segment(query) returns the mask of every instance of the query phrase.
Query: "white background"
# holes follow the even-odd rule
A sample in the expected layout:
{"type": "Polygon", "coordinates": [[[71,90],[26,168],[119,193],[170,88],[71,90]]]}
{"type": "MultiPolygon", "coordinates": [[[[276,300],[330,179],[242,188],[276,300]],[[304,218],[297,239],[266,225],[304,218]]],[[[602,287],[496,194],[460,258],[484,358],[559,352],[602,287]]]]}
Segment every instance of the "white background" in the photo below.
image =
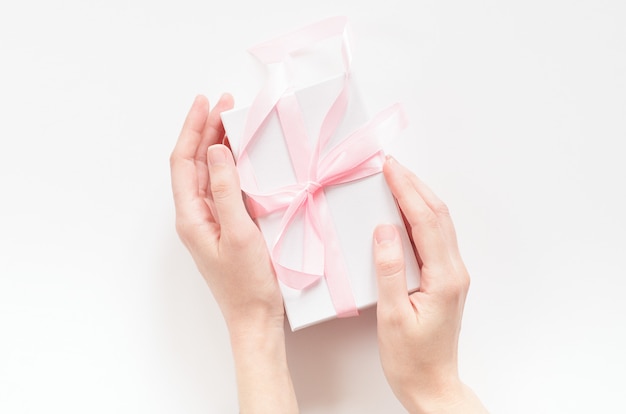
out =
{"type": "MultiPolygon", "coordinates": [[[[372,112],[398,100],[404,103],[412,123],[396,154],[433,188],[452,210],[465,260],[473,276],[460,344],[460,374],[494,413],[554,413],[625,412],[626,361],[625,242],[626,36],[626,5],[622,0],[462,1],[317,1],[302,5],[286,1],[57,1],[2,2],[0,16],[0,413],[231,413],[238,412],[228,337],[217,306],[174,230],[168,159],[186,112],[196,94],[203,93],[214,103],[222,92],[230,91],[241,106],[249,103],[258,85],[247,47],[330,15],[348,15],[356,42],[354,68],[372,112]]],[[[403,413],[384,380],[377,356],[374,310],[368,310],[360,318],[330,322],[287,335],[289,359],[302,413],[403,413]]]]}

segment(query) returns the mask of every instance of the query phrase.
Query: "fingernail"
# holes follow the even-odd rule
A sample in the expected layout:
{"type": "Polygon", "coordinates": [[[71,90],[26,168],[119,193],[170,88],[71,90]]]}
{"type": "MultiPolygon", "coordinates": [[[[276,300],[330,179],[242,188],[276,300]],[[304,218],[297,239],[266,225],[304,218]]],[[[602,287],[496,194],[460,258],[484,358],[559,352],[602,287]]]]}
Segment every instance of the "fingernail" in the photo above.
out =
{"type": "Polygon", "coordinates": [[[208,160],[210,165],[214,165],[225,164],[227,161],[228,154],[227,153],[227,148],[222,145],[213,145],[208,148],[208,160]]]}
{"type": "Polygon", "coordinates": [[[375,239],[377,244],[381,244],[394,241],[397,236],[397,231],[393,225],[381,225],[376,228],[375,233],[375,239]]]}
{"type": "Polygon", "coordinates": [[[203,97],[202,95],[196,95],[192,104],[192,108],[193,107],[199,104],[203,97]]]}
{"type": "Polygon", "coordinates": [[[386,159],[385,163],[387,168],[396,168],[400,165],[396,159],[391,155],[386,155],[386,159]]]}

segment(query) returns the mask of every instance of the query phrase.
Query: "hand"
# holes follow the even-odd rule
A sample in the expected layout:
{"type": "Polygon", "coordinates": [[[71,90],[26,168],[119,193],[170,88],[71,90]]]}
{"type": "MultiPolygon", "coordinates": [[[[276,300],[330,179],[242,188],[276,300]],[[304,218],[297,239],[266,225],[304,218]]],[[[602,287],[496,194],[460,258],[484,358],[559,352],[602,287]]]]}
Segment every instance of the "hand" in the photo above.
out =
{"type": "Polygon", "coordinates": [[[243,201],[237,172],[231,152],[226,146],[220,144],[224,139],[224,131],[220,116],[222,111],[232,108],[233,98],[224,94],[210,113],[206,97],[197,97],[190,110],[170,159],[173,193],[176,210],[176,229],[182,241],[190,252],[200,272],[209,286],[221,310],[229,330],[237,374],[240,408],[241,413],[264,412],[287,413],[297,412],[297,405],[287,365],[284,338],[284,311],[282,299],[264,239],[247,212],[243,201]]]}
{"type": "Polygon", "coordinates": [[[387,379],[393,391],[406,408],[413,413],[482,413],[487,412],[478,399],[459,379],[457,365],[458,342],[464,305],[470,279],[459,252],[454,227],[447,208],[423,182],[392,158],[388,158],[383,169],[386,180],[402,211],[413,241],[421,273],[420,289],[408,296],[404,268],[404,254],[397,229],[390,225],[380,225],[375,231],[374,255],[379,289],[379,299],[377,307],[378,333],[381,362],[387,379]]]}
{"type": "Polygon", "coordinates": [[[206,98],[198,97],[191,108],[171,156],[172,186],[176,209],[176,225],[179,236],[192,255],[199,270],[209,286],[223,314],[229,329],[237,329],[258,323],[260,319],[271,321],[283,327],[284,312],[282,300],[264,240],[259,230],[247,213],[242,197],[237,173],[232,156],[227,147],[220,145],[225,136],[220,117],[222,111],[232,108],[233,104],[232,97],[224,94],[210,114],[206,98]]]}

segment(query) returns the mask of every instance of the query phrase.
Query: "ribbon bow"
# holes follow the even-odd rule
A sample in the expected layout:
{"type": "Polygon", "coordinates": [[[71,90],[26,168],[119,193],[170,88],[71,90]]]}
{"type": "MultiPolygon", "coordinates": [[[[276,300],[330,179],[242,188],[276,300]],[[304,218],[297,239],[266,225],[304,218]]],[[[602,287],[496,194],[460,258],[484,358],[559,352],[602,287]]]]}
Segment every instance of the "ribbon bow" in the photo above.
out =
{"type": "Polygon", "coordinates": [[[237,162],[241,180],[242,188],[249,198],[252,216],[259,217],[283,210],[279,233],[271,249],[271,255],[278,279],[287,286],[296,289],[305,289],[325,277],[333,304],[339,317],[354,316],[358,313],[324,190],[326,187],[350,182],[381,172],[385,157],[375,132],[390,119],[394,119],[396,128],[403,128],[406,124],[401,107],[397,104],[380,113],[366,124],[354,131],[332,148],[328,148],[331,139],[346,112],[349,98],[350,65],[346,18],[332,18],[310,26],[292,34],[258,46],[250,51],[268,66],[270,75],[267,83],[256,98],[249,111],[237,162]],[[302,48],[320,40],[343,32],[342,46],[345,68],[342,87],[325,116],[314,149],[309,148],[309,140],[296,96],[292,91],[292,82],[287,64],[289,53],[302,48]],[[277,112],[298,183],[274,190],[269,193],[261,193],[257,187],[247,149],[254,138],[258,129],[273,109],[277,112]],[[304,251],[302,268],[294,269],[281,263],[281,252],[286,233],[299,214],[304,214],[304,251]]]}

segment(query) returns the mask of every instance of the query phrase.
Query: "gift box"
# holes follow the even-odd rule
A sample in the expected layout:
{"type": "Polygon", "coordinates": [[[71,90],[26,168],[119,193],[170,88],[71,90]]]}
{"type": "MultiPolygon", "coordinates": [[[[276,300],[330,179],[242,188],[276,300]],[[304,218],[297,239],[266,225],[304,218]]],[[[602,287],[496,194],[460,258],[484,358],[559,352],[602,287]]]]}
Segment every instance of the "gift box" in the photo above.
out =
{"type": "Polygon", "coordinates": [[[398,228],[405,252],[408,291],[419,288],[419,269],[399,210],[381,172],[384,159],[381,138],[395,134],[403,126],[402,110],[397,104],[373,117],[369,116],[347,65],[344,73],[304,87],[294,88],[284,64],[288,54],[317,39],[309,33],[319,33],[318,38],[336,35],[345,27],[345,20],[334,20],[335,25],[327,23],[303,29],[309,36],[290,35],[276,42],[263,44],[261,50],[270,55],[270,78],[251,106],[223,112],[221,116],[227,136],[236,159],[243,190],[247,196],[248,206],[267,243],[277,275],[289,324],[293,331],[333,318],[355,316],[359,310],[374,305],[377,300],[377,285],[373,259],[373,231],[381,223],[393,224],[398,228]],[[286,45],[290,47],[276,53],[271,44],[286,45]]]}

